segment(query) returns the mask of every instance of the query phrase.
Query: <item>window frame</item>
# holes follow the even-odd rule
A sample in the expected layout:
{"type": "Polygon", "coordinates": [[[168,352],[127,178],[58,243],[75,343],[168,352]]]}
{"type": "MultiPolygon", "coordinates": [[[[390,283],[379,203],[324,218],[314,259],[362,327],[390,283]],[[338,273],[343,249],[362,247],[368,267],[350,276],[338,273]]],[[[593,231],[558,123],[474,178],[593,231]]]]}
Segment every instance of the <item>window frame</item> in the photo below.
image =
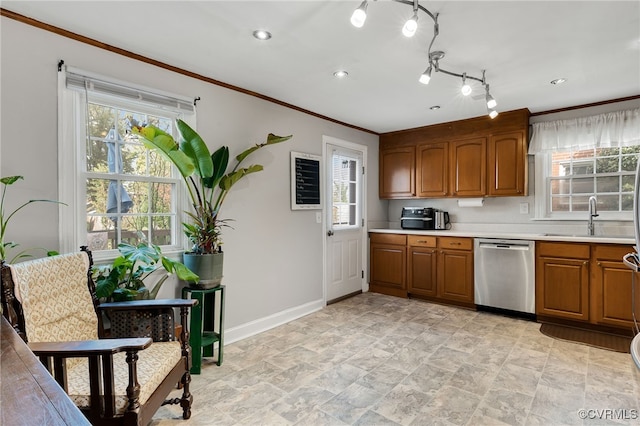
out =
{"type": "MultiPolygon", "coordinates": [[[[59,200],[67,204],[59,206],[59,240],[61,252],[69,252],[78,250],[80,246],[86,244],[86,178],[92,174],[86,171],[87,107],[89,102],[95,101],[117,108],[130,109],[152,115],[160,115],[174,120],[179,117],[195,129],[196,123],[196,114],[195,107],[192,113],[188,111],[179,112],[163,106],[156,106],[112,95],[76,90],[66,87],[64,69],[59,73],[58,84],[58,142],[59,200]]],[[[174,201],[176,210],[169,213],[174,216],[172,227],[174,234],[172,238],[175,244],[161,247],[164,255],[177,260],[181,260],[181,255],[187,246],[187,240],[183,233],[181,224],[185,219],[185,212],[190,208],[182,179],[175,166],[171,165],[175,182],[174,201]]],[[[92,251],[94,261],[98,263],[110,261],[119,255],[118,249],[92,251]]],[[[106,82],[111,80],[107,78],[99,77],[106,82]]],[[[129,84],[130,87],[135,88],[134,84],[129,84]]],[[[163,96],[164,92],[156,91],[163,96]]]]}
{"type": "MultiPolygon", "coordinates": [[[[543,151],[535,154],[534,158],[535,168],[535,220],[579,221],[587,220],[588,212],[586,211],[551,212],[551,196],[550,189],[553,178],[551,172],[553,165],[553,151],[543,151]]],[[[603,221],[633,221],[633,211],[610,211],[598,210],[599,215],[598,220],[603,221]]],[[[621,176],[624,174],[631,174],[631,172],[606,173],[606,176],[621,176]]],[[[595,173],[583,175],[586,177],[597,178],[599,175],[595,173]]],[[[585,193],[584,196],[595,195],[592,193],[585,193]]],[[[570,148],[563,151],[570,152],[570,148]]],[[[588,146],[583,149],[591,149],[588,146]]],[[[603,173],[599,177],[605,177],[603,173]]],[[[600,194],[595,193],[596,197],[600,194]]]]}

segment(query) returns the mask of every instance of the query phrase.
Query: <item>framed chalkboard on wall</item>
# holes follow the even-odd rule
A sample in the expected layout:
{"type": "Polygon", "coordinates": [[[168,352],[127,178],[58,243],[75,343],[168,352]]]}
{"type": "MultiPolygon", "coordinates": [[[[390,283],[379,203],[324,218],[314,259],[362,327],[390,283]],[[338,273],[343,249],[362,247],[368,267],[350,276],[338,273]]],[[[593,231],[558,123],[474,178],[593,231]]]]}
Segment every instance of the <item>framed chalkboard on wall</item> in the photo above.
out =
{"type": "Polygon", "coordinates": [[[322,209],[321,198],[321,156],[310,154],[291,151],[291,210],[322,209]]]}

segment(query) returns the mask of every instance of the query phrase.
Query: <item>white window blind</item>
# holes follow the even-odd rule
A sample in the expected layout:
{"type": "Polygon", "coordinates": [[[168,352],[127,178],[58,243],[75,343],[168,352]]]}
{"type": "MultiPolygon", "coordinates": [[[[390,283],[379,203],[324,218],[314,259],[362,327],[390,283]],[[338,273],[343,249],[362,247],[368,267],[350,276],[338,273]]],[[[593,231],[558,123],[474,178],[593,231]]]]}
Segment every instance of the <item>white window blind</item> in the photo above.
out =
{"type": "Polygon", "coordinates": [[[83,91],[89,91],[100,94],[114,97],[125,100],[140,102],[156,108],[167,109],[174,112],[178,112],[191,113],[195,112],[194,101],[190,99],[180,98],[173,95],[149,91],[142,88],[135,88],[118,82],[106,81],[97,77],[67,70],[65,84],[68,89],[83,91]]]}

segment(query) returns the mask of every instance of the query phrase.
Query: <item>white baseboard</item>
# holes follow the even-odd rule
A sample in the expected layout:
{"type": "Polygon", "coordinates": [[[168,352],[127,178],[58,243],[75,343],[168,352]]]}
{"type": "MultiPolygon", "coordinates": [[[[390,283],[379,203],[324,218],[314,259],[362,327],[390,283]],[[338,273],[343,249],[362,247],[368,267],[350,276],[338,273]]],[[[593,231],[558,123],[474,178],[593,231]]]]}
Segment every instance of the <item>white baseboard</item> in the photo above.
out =
{"type": "Polygon", "coordinates": [[[324,300],[320,299],[312,302],[282,311],[272,315],[237,326],[229,329],[225,329],[224,334],[224,339],[226,345],[252,336],[258,334],[320,310],[324,308],[325,304],[324,300]]]}

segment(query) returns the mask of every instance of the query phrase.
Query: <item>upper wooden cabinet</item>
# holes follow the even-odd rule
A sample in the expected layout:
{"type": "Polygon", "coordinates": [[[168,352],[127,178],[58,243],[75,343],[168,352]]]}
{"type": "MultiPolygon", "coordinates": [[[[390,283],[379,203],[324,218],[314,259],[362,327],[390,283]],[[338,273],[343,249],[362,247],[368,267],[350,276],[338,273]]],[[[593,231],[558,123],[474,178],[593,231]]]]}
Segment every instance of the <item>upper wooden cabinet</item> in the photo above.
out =
{"type": "Polygon", "coordinates": [[[417,146],[416,169],[417,193],[417,197],[446,197],[449,193],[449,146],[448,142],[442,142],[417,146]]]}
{"type": "Polygon", "coordinates": [[[379,196],[384,199],[397,198],[504,196],[523,196],[527,194],[527,152],[529,112],[526,108],[502,113],[492,121],[487,116],[388,133],[380,134],[380,183],[379,196]]]}
{"type": "Polygon", "coordinates": [[[482,196],[486,194],[486,171],[487,167],[486,154],[486,138],[476,138],[472,139],[454,141],[450,142],[450,169],[451,195],[456,197],[473,196],[482,196]]]}
{"type": "Polygon", "coordinates": [[[527,170],[526,151],[527,143],[524,130],[493,135],[489,136],[488,151],[488,164],[490,168],[488,172],[489,181],[487,194],[491,196],[516,195],[527,195],[527,179],[528,175],[527,170]]]}
{"type": "Polygon", "coordinates": [[[407,147],[392,148],[379,151],[379,158],[380,165],[379,176],[379,194],[380,198],[406,198],[415,197],[416,193],[415,188],[415,147],[409,146],[407,147]]]}

